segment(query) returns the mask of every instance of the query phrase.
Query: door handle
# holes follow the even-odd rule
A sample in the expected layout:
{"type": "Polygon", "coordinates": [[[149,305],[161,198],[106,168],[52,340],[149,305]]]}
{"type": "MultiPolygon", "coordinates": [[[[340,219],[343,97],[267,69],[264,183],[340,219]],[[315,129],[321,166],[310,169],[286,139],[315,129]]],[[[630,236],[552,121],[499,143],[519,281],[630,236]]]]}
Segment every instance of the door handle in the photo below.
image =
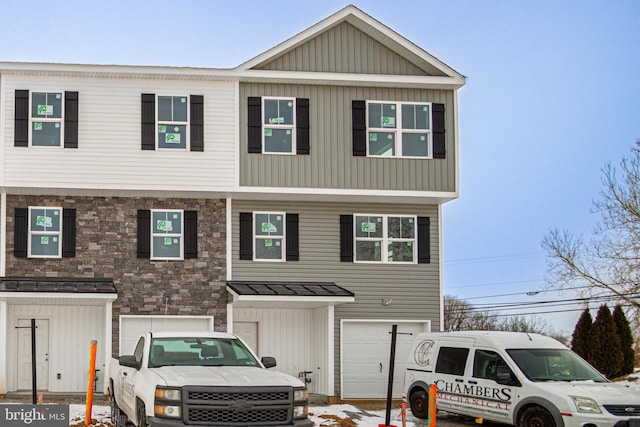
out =
{"type": "Polygon", "coordinates": [[[459,382],[460,383],[465,382],[461,379],[457,379],[456,377],[455,382],[459,382]]]}
{"type": "Polygon", "coordinates": [[[468,383],[473,384],[477,384],[477,381],[475,381],[469,380],[468,383]]]}
{"type": "Polygon", "coordinates": [[[380,372],[381,374],[383,369],[383,365],[381,362],[379,365],[380,372]]]}

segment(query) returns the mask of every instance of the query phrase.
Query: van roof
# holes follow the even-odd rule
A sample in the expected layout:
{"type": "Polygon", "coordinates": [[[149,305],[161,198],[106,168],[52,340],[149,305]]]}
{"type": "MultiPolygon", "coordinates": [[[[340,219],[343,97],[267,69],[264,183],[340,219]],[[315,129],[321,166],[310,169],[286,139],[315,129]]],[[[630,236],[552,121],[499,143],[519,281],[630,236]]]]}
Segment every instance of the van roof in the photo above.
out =
{"type": "Polygon", "coordinates": [[[534,333],[497,331],[456,331],[454,332],[426,332],[419,335],[420,339],[429,339],[453,342],[464,340],[473,340],[475,346],[484,346],[502,348],[556,348],[563,349],[567,347],[553,338],[534,333]]]}

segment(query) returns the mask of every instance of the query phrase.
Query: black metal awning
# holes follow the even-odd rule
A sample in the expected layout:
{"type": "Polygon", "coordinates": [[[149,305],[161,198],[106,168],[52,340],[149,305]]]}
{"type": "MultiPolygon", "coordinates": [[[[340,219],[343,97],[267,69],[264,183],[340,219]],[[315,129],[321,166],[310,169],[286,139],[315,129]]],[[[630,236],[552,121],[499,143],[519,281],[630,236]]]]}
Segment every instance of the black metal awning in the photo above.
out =
{"type": "Polygon", "coordinates": [[[270,281],[227,281],[227,287],[233,298],[233,304],[242,307],[256,306],[273,307],[306,307],[310,308],[352,302],[356,299],[353,293],[333,282],[292,282],[270,281]]]}
{"type": "Polygon", "coordinates": [[[6,277],[0,279],[0,292],[35,292],[58,293],[118,293],[112,279],[80,278],[61,278],[39,277],[6,277]]]}

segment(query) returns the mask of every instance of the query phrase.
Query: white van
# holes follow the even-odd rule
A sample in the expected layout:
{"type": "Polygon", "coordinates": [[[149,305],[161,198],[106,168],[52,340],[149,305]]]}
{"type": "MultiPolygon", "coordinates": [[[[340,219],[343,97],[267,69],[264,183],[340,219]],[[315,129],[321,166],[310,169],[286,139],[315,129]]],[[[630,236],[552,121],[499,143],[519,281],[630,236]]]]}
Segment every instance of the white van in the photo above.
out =
{"type": "Polygon", "coordinates": [[[409,356],[405,375],[404,398],[416,418],[427,418],[429,385],[437,384],[437,409],[492,421],[526,427],[640,427],[640,392],[611,382],[576,354],[554,339],[533,333],[482,331],[441,333],[422,333],[417,336],[409,356]]]}

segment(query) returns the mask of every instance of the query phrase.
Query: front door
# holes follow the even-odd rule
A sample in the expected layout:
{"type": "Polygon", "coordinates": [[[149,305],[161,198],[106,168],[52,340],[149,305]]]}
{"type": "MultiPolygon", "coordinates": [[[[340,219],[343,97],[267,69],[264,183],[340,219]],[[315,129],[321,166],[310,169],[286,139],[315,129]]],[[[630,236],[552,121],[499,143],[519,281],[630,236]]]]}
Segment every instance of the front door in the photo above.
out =
{"type": "MultiPolygon", "coordinates": [[[[17,330],[18,334],[17,358],[18,364],[17,377],[17,385],[18,390],[32,390],[32,354],[31,319],[18,319],[18,326],[17,330]]],[[[49,319],[36,319],[36,368],[37,390],[48,390],[49,368],[49,319]]]]}

